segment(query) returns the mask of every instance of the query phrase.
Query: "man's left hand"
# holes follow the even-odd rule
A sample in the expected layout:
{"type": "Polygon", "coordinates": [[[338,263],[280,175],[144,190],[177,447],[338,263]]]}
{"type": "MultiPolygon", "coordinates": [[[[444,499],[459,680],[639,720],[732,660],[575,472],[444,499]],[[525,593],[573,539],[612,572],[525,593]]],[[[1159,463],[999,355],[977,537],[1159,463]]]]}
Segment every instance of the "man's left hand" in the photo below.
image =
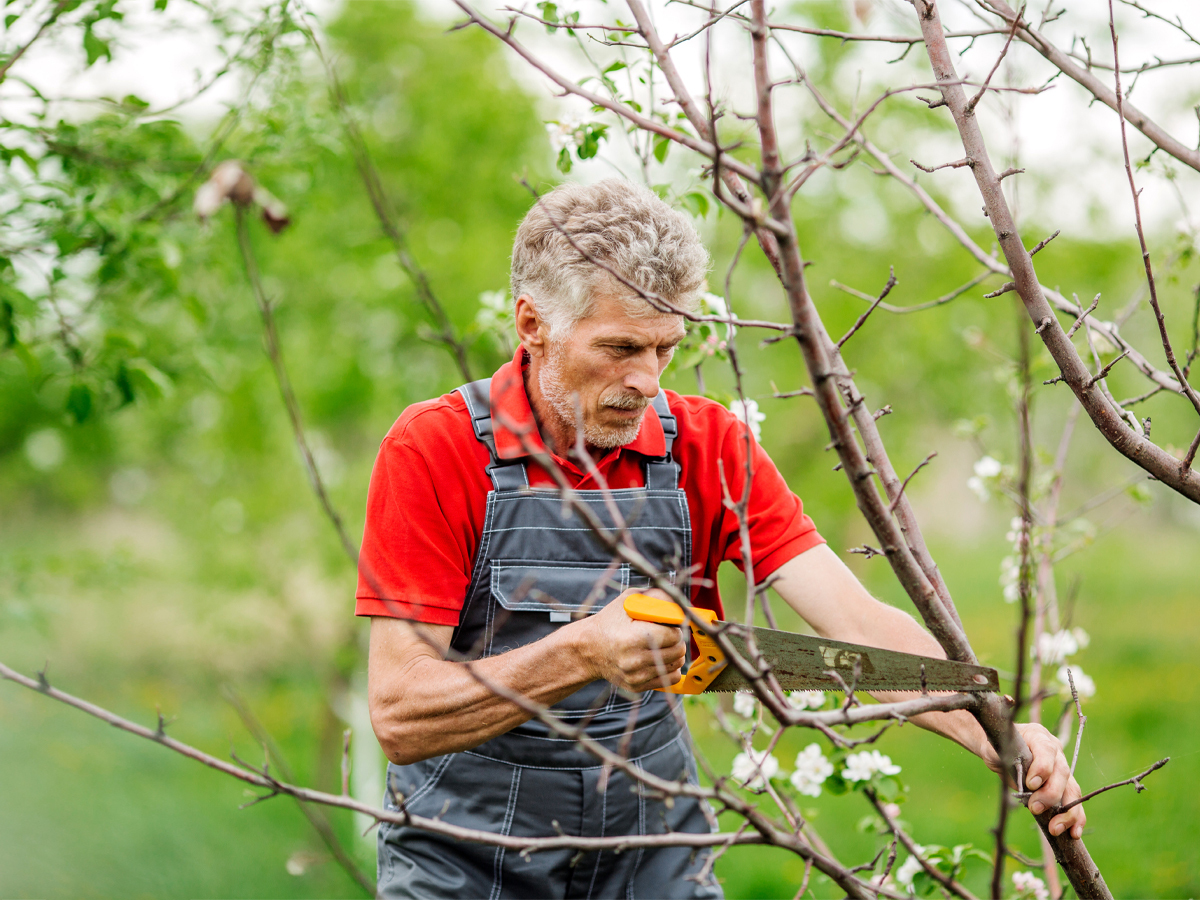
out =
{"type": "MultiPolygon", "coordinates": [[[[1036,814],[1062,806],[1080,797],[1081,790],[1073,777],[1059,740],[1042,725],[1033,723],[1016,723],[1015,727],[1027,744],[1032,754],[1032,761],[1025,776],[1026,788],[1033,792],[1029,799],[1029,809],[1036,814]]],[[[1081,804],[1052,819],[1049,828],[1051,834],[1058,835],[1070,830],[1072,838],[1081,839],[1087,816],[1081,804]]],[[[997,755],[991,745],[985,742],[981,756],[992,771],[1000,772],[1001,766],[997,755]]]]}

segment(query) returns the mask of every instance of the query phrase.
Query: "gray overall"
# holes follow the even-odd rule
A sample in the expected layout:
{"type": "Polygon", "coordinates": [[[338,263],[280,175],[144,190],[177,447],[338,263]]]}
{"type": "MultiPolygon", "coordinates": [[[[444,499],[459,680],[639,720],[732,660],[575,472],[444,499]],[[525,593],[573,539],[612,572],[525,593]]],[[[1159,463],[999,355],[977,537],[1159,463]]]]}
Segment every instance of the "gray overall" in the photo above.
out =
{"type": "MultiPolygon", "coordinates": [[[[710,831],[710,823],[698,801],[678,797],[670,806],[635,789],[633,779],[614,769],[605,777],[598,758],[534,719],[468,751],[436,757],[406,766],[389,765],[385,806],[476,829],[516,836],[601,836],[710,831]]],[[[529,488],[523,460],[499,460],[494,447],[488,379],[461,387],[478,439],[489,447],[494,490],[488,493],[484,527],[452,649],[468,656],[486,657],[535,641],[589,608],[593,613],[628,587],[649,584],[625,565],[610,568],[611,558],[576,514],[567,514],[556,489],[529,488]]],[[[521,853],[384,823],[378,838],[378,893],[384,898],[722,898],[711,873],[697,879],[710,851],[674,848],[579,853],[572,849],[521,853]]],[[[625,756],[638,767],[661,778],[696,780],[695,764],[676,697],[651,691],[630,702],[602,681],[589,684],[552,708],[565,723],[586,726],[587,734],[615,751],[626,741],[625,756]]],[[[685,494],[678,484],[680,469],[670,456],[677,423],[660,391],[654,403],[666,436],[666,456],[646,463],[646,487],[610,490],[638,550],[667,573],[686,572],[691,562],[691,531],[685,494]]],[[[578,495],[610,529],[614,523],[600,491],[582,491],[578,495]]]]}

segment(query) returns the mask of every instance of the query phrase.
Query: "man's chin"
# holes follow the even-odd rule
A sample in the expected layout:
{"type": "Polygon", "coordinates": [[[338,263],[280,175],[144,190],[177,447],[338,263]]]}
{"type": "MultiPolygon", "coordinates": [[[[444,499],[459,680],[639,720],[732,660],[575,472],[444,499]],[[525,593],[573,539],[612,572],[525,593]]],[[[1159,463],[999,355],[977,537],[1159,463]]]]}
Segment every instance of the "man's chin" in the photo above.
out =
{"type": "Polygon", "coordinates": [[[622,424],[610,425],[600,425],[593,423],[584,426],[584,438],[586,443],[591,446],[604,449],[612,449],[632,443],[636,438],[640,430],[644,417],[640,415],[635,419],[622,424]]]}

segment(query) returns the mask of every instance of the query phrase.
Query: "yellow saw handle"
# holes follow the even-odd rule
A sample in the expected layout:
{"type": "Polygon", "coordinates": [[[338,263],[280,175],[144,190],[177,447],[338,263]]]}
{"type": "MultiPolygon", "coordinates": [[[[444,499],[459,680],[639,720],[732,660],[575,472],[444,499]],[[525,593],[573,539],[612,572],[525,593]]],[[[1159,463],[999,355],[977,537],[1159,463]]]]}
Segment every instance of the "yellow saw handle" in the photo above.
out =
{"type": "MultiPolygon", "coordinates": [[[[679,683],[668,687],[654,689],[675,694],[693,695],[702,693],[724,668],[727,662],[721,649],[711,637],[691,624],[682,608],[674,602],[640,594],[631,594],[624,600],[624,609],[631,619],[667,625],[681,626],[687,623],[698,648],[698,654],[679,683]]],[[[711,625],[717,621],[716,611],[692,607],[691,613],[711,625]]]]}

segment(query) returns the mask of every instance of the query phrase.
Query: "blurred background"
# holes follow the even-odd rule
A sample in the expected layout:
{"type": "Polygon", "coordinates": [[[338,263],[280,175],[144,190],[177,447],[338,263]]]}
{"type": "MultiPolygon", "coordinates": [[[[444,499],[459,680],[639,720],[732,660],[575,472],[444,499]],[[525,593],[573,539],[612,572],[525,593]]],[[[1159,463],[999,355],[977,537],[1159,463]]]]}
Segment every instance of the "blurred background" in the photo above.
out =
{"type": "MultiPolygon", "coordinates": [[[[512,233],[532,200],[520,177],[543,189],[565,178],[642,177],[613,125],[588,132],[567,108],[480,31],[449,31],[450,9],[399,2],[256,7],[107,1],[23,6],[7,20],[0,108],[0,661],[147,725],[162,711],[173,735],[215,754],[260,762],[264,751],[245,720],[267,732],[299,783],[338,791],[343,729],[352,728],[353,794],[378,804],[384,762],[365,719],[365,622],[353,618],[354,571],[311,491],[263,344],[262,325],[239,254],[231,209],[198,222],[191,199],[215,162],[235,157],[290,210],[291,226],[277,235],[255,221],[249,231],[317,466],[355,542],[377,444],[406,405],[451,390],[462,381],[372,210],[341,123],[346,112],[356,119],[411,250],[468,349],[473,376],[487,375],[508,356],[503,295],[512,233]],[[306,29],[313,27],[345,85],[340,109],[306,29]],[[54,23],[22,59],[11,57],[49,17],[54,23]]],[[[1139,796],[1125,788],[1090,803],[1088,846],[1117,896],[1186,897],[1200,892],[1200,716],[1195,659],[1199,509],[1141,477],[1082,421],[1071,444],[1062,509],[1074,511],[1056,578],[1069,625],[1086,629],[1091,643],[1073,658],[1095,684],[1077,775],[1085,790],[1132,775],[1164,755],[1173,758],[1139,796]]],[[[253,805],[241,784],[7,682],[0,685],[0,897],[364,897],[291,800],[253,805]]],[[[846,349],[869,403],[896,411],[880,424],[899,472],[938,452],[910,488],[932,552],[945,575],[980,658],[1012,677],[1017,608],[1005,600],[1002,569],[1014,507],[1004,488],[1016,462],[1014,412],[1018,326],[1029,327],[1012,294],[984,301],[996,277],[951,302],[912,316],[877,313],[846,349]]],[[[813,292],[831,334],[844,333],[866,306],[832,280],[875,295],[895,268],[895,305],[926,303],[972,280],[979,268],[904,189],[863,162],[815,177],[795,204],[813,292]]],[[[1102,291],[1110,319],[1145,288],[1119,168],[1119,143],[1096,151],[1080,125],[1082,158],[1038,150],[1048,161],[1022,182],[1025,243],[1071,225],[1037,260],[1043,282],[1086,299],[1102,291]]],[[[796,347],[737,335],[765,446],[831,544],[880,598],[911,609],[884,561],[846,554],[872,539],[829,452],[824,427],[811,399],[773,399],[808,382],[796,347]]],[[[991,848],[998,782],[970,754],[910,726],[892,730],[877,746],[903,768],[905,820],[920,843],[991,848]]],[[[1188,205],[1197,181],[1153,156],[1140,168],[1157,199],[1150,238],[1176,346],[1192,346],[1198,269],[1188,205]]],[[[740,222],[715,210],[692,160],[656,158],[650,182],[693,215],[713,254],[715,293],[741,236],[740,222]]],[[[716,867],[729,898],[792,897],[804,871],[799,859],[766,848],[730,850],[716,867]]],[[[879,844],[861,796],[822,794],[804,808],[843,861],[869,860],[879,844]]],[[[855,47],[813,41],[804,45],[809,73],[843,109],[883,76],[855,47]]],[[[911,152],[952,146],[948,122],[909,97],[884,106],[872,131],[911,152]]],[[[1073,400],[1064,386],[1040,386],[1057,371],[1035,342],[1033,428],[1043,480],[1073,400]]],[[[730,303],[744,317],[787,318],[779,283],[753,247],[731,282],[730,303]]],[[[682,393],[702,389],[728,403],[733,384],[721,359],[682,353],[663,384],[682,393]]],[[[1140,406],[1160,444],[1186,448],[1196,428],[1181,398],[1159,395],[1140,406]]],[[[834,29],[867,28],[872,4],[793,3],[797,19],[834,29]]],[[[374,873],[374,835],[347,813],[329,812],[331,828],[364,870],[374,873]]],[[[701,748],[721,766],[736,752],[698,705],[692,723],[701,748]]],[[[1142,310],[1122,330],[1157,366],[1163,365],[1152,318],[1142,310]]],[[[951,209],[978,209],[956,175],[921,182],[951,209]]],[[[800,140],[837,131],[813,106],[796,105],[794,124],[800,140]]],[[[1018,813],[1009,832],[1018,849],[1041,856],[1031,819],[1018,813]]],[[[1195,84],[1157,93],[1174,116],[1200,101],[1195,84]]],[[[1118,397],[1150,387],[1132,368],[1116,368],[1110,380],[1118,397]]],[[[993,246],[988,222],[976,213],[963,219],[983,248],[993,246]]],[[[727,604],[738,609],[741,576],[732,568],[723,584],[727,604]]],[[[967,884],[983,892],[987,866],[968,869],[967,884]]],[[[988,123],[997,130],[1017,113],[997,105],[988,123]]],[[[787,759],[813,736],[795,734],[778,755],[787,759]]],[[[1043,718],[1053,728],[1063,702],[1049,699],[1043,718]]],[[[1026,116],[1035,131],[1047,122],[1044,106],[1026,116]]],[[[1105,109],[1087,127],[1117,127],[1105,109]]],[[[1021,160],[1015,137],[996,150],[1021,160]]]]}

